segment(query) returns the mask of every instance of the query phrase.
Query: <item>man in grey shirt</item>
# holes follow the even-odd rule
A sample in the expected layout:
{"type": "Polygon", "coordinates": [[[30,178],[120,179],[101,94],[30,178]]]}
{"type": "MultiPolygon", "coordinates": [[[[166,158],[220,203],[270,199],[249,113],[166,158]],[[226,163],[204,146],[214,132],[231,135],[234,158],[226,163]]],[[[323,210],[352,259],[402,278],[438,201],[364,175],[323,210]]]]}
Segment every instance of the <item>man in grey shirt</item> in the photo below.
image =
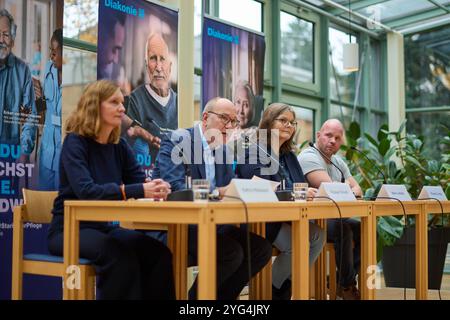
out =
{"type": "MultiPolygon", "coordinates": [[[[337,295],[346,300],[360,300],[360,293],[356,286],[356,276],[359,271],[360,265],[360,222],[353,219],[342,219],[343,231],[342,238],[340,233],[340,223],[339,219],[329,219],[327,222],[327,238],[334,242],[336,253],[336,265],[342,267],[338,270],[340,282],[338,285],[337,295]],[[340,252],[342,239],[342,253],[340,252]],[[342,255],[342,262],[339,261],[342,255]]],[[[357,196],[361,196],[362,192],[360,187],[356,180],[351,176],[349,169],[345,162],[336,154],[339,150],[344,138],[344,129],[342,123],[336,119],[331,119],[326,121],[316,135],[316,142],[315,146],[333,162],[338,167],[342,170],[344,176],[345,182],[349,184],[353,192],[357,196]]],[[[340,182],[342,177],[341,172],[315,149],[310,147],[301,152],[298,157],[302,170],[310,186],[314,188],[318,188],[322,182],[340,182]]]]}

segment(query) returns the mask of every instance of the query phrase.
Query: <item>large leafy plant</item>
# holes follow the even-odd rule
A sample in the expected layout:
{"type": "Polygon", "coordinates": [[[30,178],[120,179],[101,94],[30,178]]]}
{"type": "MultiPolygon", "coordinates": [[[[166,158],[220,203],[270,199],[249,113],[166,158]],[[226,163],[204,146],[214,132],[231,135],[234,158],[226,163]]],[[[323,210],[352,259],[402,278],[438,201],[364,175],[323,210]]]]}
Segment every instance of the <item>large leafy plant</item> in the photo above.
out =
{"type": "MultiPolygon", "coordinates": [[[[424,185],[441,185],[445,191],[448,199],[450,196],[450,188],[449,184],[450,176],[450,129],[446,128],[447,135],[443,137],[441,143],[445,146],[440,160],[428,159],[424,153],[425,137],[412,134],[404,134],[405,120],[397,131],[389,131],[387,125],[381,125],[376,138],[366,133],[362,134],[359,124],[353,121],[346,133],[347,139],[347,144],[342,146],[347,160],[355,178],[365,192],[365,197],[375,197],[383,182],[383,176],[372,163],[376,163],[386,178],[386,184],[404,184],[412,198],[417,198],[418,194],[424,185]],[[365,154],[370,161],[351,148],[356,146],[365,154]]],[[[377,226],[377,252],[378,260],[381,259],[383,247],[387,245],[393,245],[403,232],[403,226],[407,221],[410,226],[415,220],[404,221],[402,216],[388,216],[379,218],[377,226]]],[[[445,223],[450,226],[450,220],[442,221],[434,217],[430,222],[430,226],[445,223]]]]}

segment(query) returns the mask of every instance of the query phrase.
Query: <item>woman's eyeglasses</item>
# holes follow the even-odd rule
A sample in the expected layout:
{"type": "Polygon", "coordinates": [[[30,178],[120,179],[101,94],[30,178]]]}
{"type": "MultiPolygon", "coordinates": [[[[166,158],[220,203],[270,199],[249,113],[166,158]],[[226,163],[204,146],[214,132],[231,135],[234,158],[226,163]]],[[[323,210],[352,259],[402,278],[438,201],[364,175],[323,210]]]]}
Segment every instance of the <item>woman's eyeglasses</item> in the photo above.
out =
{"type": "Polygon", "coordinates": [[[282,125],[286,127],[291,126],[295,128],[297,127],[297,122],[295,120],[291,121],[288,120],[283,118],[278,118],[274,119],[282,123],[282,125]]]}

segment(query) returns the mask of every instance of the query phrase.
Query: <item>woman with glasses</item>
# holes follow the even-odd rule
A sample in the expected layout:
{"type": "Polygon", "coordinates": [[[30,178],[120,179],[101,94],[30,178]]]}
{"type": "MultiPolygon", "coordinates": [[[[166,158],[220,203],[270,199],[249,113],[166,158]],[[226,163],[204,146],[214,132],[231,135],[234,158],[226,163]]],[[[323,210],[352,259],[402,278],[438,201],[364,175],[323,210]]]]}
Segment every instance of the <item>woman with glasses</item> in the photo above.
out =
{"type": "MultiPolygon", "coordinates": [[[[245,164],[237,166],[237,173],[240,178],[250,179],[255,176],[274,181],[281,181],[281,177],[285,177],[285,189],[292,189],[294,183],[305,182],[305,178],[293,150],[294,146],[293,140],[297,126],[295,111],[289,106],[282,103],[272,103],[264,112],[257,133],[258,141],[249,141],[245,157],[245,164]],[[263,159],[264,155],[259,152],[259,156],[254,153],[259,149],[251,147],[253,143],[257,143],[277,160],[279,163],[273,171],[274,164],[263,159]],[[267,141],[271,142],[268,146],[267,141]]],[[[290,299],[291,295],[291,225],[287,222],[266,224],[266,238],[281,252],[273,262],[272,293],[273,299],[290,299]]],[[[316,260],[322,249],[325,242],[325,232],[314,223],[310,223],[310,252],[309,259],[310,265],[316,260]]],[[[313,197],[317,190],[313,188],[308,188],[308,197],[313,197]]]]}
{"type": "Polygon", "coordinates": [[[58,190],[59,178],[58,170],[61,147],[61,113],[62,95],[61,91],[62,75],[62,29],[56,29],[51,38],[50,55],[50,59],[47,63],[45,69],[45,76],[43,92],[46,107],[45,118],[42,137],[39,150],[39,190],[58,190]]]}

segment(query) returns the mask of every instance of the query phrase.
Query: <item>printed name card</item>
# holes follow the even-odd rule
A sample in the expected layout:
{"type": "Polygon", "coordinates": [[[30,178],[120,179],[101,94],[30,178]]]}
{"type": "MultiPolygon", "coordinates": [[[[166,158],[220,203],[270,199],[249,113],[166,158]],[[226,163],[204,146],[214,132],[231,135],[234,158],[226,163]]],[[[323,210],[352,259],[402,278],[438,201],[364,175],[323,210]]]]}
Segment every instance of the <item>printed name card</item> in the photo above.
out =
{"type": "MultiPolygon", "coordinates": [[[[392,198],[399,199],[397,200],[404,201],[412,201],[412,199],[404,185],[383,184],[377,196],[377,200],[390,200],[388,199],[383,199],[383,197],[392,198]]],[[[392,199],[392,201],[396,201],[394,200],[392,199]]]]}
{"type": "MultiPolygon", "coordinates": [[[[345,183],[327,182],[322,182],[317,193],[317,197],[328,197],[336,201],[356,201],[356,198],[351,189],[349,185],[345,183]]],[[[326,198],[315,198],[314,201],[326,201],[326,198]]]]}
{"type": "Polygon", "coordinates": [[[225,193],[224,201],[240,201],[232,198],[227,198],[227,196],[237,197],[241,199],[245,202],[278,202],[278,198],[272,188],[270,181],[263,179],[259,180],[241,179],[232,179],[230,185],[227,189],[225,193]]]}
{"type": "Polygon", "coordinates": [[[434,198],[439,200],[444,201],[448,200],[441,186],[424,186],[421,191],[419,195],[418,199],[430,198],[434,198]]]}

